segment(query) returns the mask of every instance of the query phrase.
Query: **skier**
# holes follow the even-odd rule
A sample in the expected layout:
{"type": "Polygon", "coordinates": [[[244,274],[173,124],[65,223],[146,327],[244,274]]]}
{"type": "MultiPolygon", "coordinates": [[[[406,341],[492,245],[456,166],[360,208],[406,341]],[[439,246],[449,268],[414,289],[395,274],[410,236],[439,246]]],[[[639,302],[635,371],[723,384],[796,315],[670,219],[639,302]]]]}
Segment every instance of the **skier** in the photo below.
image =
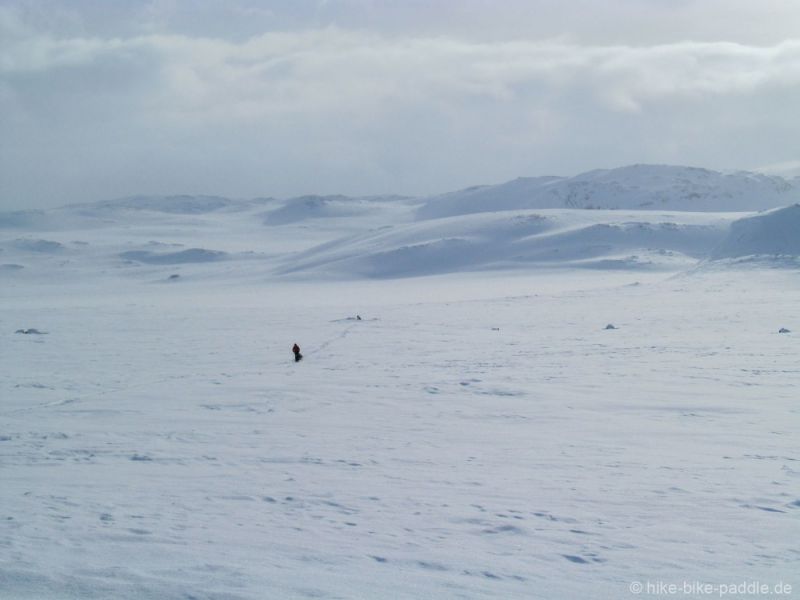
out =
{"type": "Polygon", "coordinates": [[[293,346],[292,350],[294,354],[295,358],[295,362],[299,362],[303,357],[301,353],[300,352],[300,348],[296,342],[293,346]]]}

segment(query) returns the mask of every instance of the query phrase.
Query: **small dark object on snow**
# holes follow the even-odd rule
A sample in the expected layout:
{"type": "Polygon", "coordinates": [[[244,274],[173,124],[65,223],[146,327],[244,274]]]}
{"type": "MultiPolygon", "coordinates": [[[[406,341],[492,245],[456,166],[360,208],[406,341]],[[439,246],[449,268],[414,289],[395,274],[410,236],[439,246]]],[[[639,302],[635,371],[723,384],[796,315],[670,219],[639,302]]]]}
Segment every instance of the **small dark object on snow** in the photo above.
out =
{"type": "Polygon", "coordinates": [[[618,328],[614,325],[610,323],[606,325],[605,330],[614,330],[618,328]]]}
{"type": "Polygon", "coordinates": [[[179,279],[181,275],[177,274],[173,274],[168,277],[169,282],[170,281],[174,281],[179,279]]]}
{"type": "Polygon", "coordinates": [[[302,360],[303,356],[300,352],[300,348],[296,342],[293,346],[292,350],[294,354],[295,358],[295,362],[300,362],[298,361],[302,360]]]}
{"type": "Polygon", "coordinates": [[[29,335],[33,334],[38,335],[42,335],[46,334],[46,332],[42,332],[34,328],[30,328],[28,329],[22,329],[16,330],[16,332],[14,333],[20,334],[24,334],[29,335]]]}
{"type": "Polygon", "coordinates": [[[361,320],[363,319],[360,317],[361,316],[357,314],[356,316],[356,320],[360,321],[361,320]]]}
{"type": "Polygon", "coordinates": [[[779,333],[790,333],[790,330],[786,328],[781,328],[779,331],[779,333]]]}

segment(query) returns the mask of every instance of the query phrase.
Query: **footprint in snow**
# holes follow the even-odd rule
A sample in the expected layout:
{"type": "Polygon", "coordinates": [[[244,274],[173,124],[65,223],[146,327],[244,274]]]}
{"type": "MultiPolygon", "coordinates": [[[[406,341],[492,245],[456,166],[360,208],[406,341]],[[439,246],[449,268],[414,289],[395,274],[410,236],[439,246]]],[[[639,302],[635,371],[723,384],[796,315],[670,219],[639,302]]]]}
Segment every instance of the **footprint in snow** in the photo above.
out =
{"type": "Polygon", "coordinates": [[[578,564],[584,564],[599,563],[606,562],[605,559],[600,558],[595,556],[590,557],[592,560],[587,560],[581,556],[573,555],[561,555],[565,558],[571,562],[578,564]]]}
{"type": "Polygon", "coordinates": [[[427,570],[443,572],[450,570],[445,566],[438,563],[426,561],[417,561],[417,565],[422,568],[427,570]]]}
{"type": "Polygon", "coordinates": [[[370,559],[371,558],[377,562],[382,563],[387,563],[388,559],[384,557],[372,555],[370,555],[370,559]]]}
{"type": "Polygon", "coordinates": [[[503,525],[501,526],[493,527],[482,530],[482,533],[489,534],[512,533],[513,534],[524,534],[525,532],[523,529],[512,525],[503,525]]]}
{"type": "Polygon", "coordinates": [[[767,512],[778,513],[785,513],[786,511],[774,508],[756,505],[744,504],[743,503],[742,507],[747,508],[751,508],[756,509],[767,512]]]}

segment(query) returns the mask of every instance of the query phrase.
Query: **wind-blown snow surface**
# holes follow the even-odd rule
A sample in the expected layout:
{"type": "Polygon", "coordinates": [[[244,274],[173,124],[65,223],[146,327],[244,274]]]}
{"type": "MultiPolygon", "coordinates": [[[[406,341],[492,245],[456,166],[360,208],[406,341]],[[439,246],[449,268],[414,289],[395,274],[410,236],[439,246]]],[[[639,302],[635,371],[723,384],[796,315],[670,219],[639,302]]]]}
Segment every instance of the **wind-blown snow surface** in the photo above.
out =
{"type": "Polygon", "coordinates": [[[628,598],[631,582],[784,583],[800,590],[800,458],[795,430],[800,425],[797,302],[800,274],[791,242],[796,206],[768,213],[519,209],[416,220],[417,200],[332,198],[241,201],[184,197],[116,202],[0,217],[0,598],[258,599],[275,598],[628,598]],[[306,358],[296,365],[290,353],[296,341],[306,358]]]}
{"type": "Polygon", "coordinates": [[[545,210],[535,211],[504,211],[429,220],[399,226],[379,228],[337,240],[286,258],[282,273],[310,272],[375,277],[392,277],[474,270],[529,268],[533,266],[577,266],[588,268],[674,269],[676,264],[689,265],[706,256],[726,234],[731,221],[741,215],[725,213],[647,213],[631,211],[545,210]]]}
{"type": "Polygon", "coordinates": [[[721,244],[713,250],[713,258],[770,257],[784,257],[794,260],[800,257],[800,203],[790,206],[741,219],[733,223],[728,234],[721,244]]]}
{"type": "Polygon", "coordinates": [[[105,290],[102,295],[82,289],[18,288],[3,293],[0,440],[3,486],[0,496],[0,598],[625,598],[630,581],[796,581],[800,559],[800,459],[796,437],[800,378],[795,337],[776,333],[780,325],[796,329],[797,274],[776,272],[700,275],[634,285],[634,275],[603,273],[520,276],[456,276],[378,283],[281,284],[267,287],[196,285],[105,290]],[[295,366],[289,350],[294,341],[301,343],[306,359],[295,366]],[[19,326],[37,326],[46,336],[12,334],[19,326]]]}

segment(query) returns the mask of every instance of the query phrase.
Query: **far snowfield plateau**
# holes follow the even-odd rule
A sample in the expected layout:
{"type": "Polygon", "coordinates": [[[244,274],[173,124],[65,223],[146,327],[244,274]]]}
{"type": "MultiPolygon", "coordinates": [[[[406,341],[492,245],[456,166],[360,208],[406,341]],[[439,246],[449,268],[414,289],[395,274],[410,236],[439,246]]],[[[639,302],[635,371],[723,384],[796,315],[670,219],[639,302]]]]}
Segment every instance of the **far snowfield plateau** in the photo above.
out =
{"type": "Polygon", "coordinates": [[[426,198],[317,196],[236,200],[207,196],[145,197],[0,214],[0,469],[0,598],[511,598],[627,598],[633,581],[787,582],[800,594],[800,459],[795,431],[800,424],[797,295],[800,282],[800,180],[684,167],[639,165],[566,177],[527,178],[426,198]],[[295,366],[289,349],[296,341],[306,358],[295,366]]]}

